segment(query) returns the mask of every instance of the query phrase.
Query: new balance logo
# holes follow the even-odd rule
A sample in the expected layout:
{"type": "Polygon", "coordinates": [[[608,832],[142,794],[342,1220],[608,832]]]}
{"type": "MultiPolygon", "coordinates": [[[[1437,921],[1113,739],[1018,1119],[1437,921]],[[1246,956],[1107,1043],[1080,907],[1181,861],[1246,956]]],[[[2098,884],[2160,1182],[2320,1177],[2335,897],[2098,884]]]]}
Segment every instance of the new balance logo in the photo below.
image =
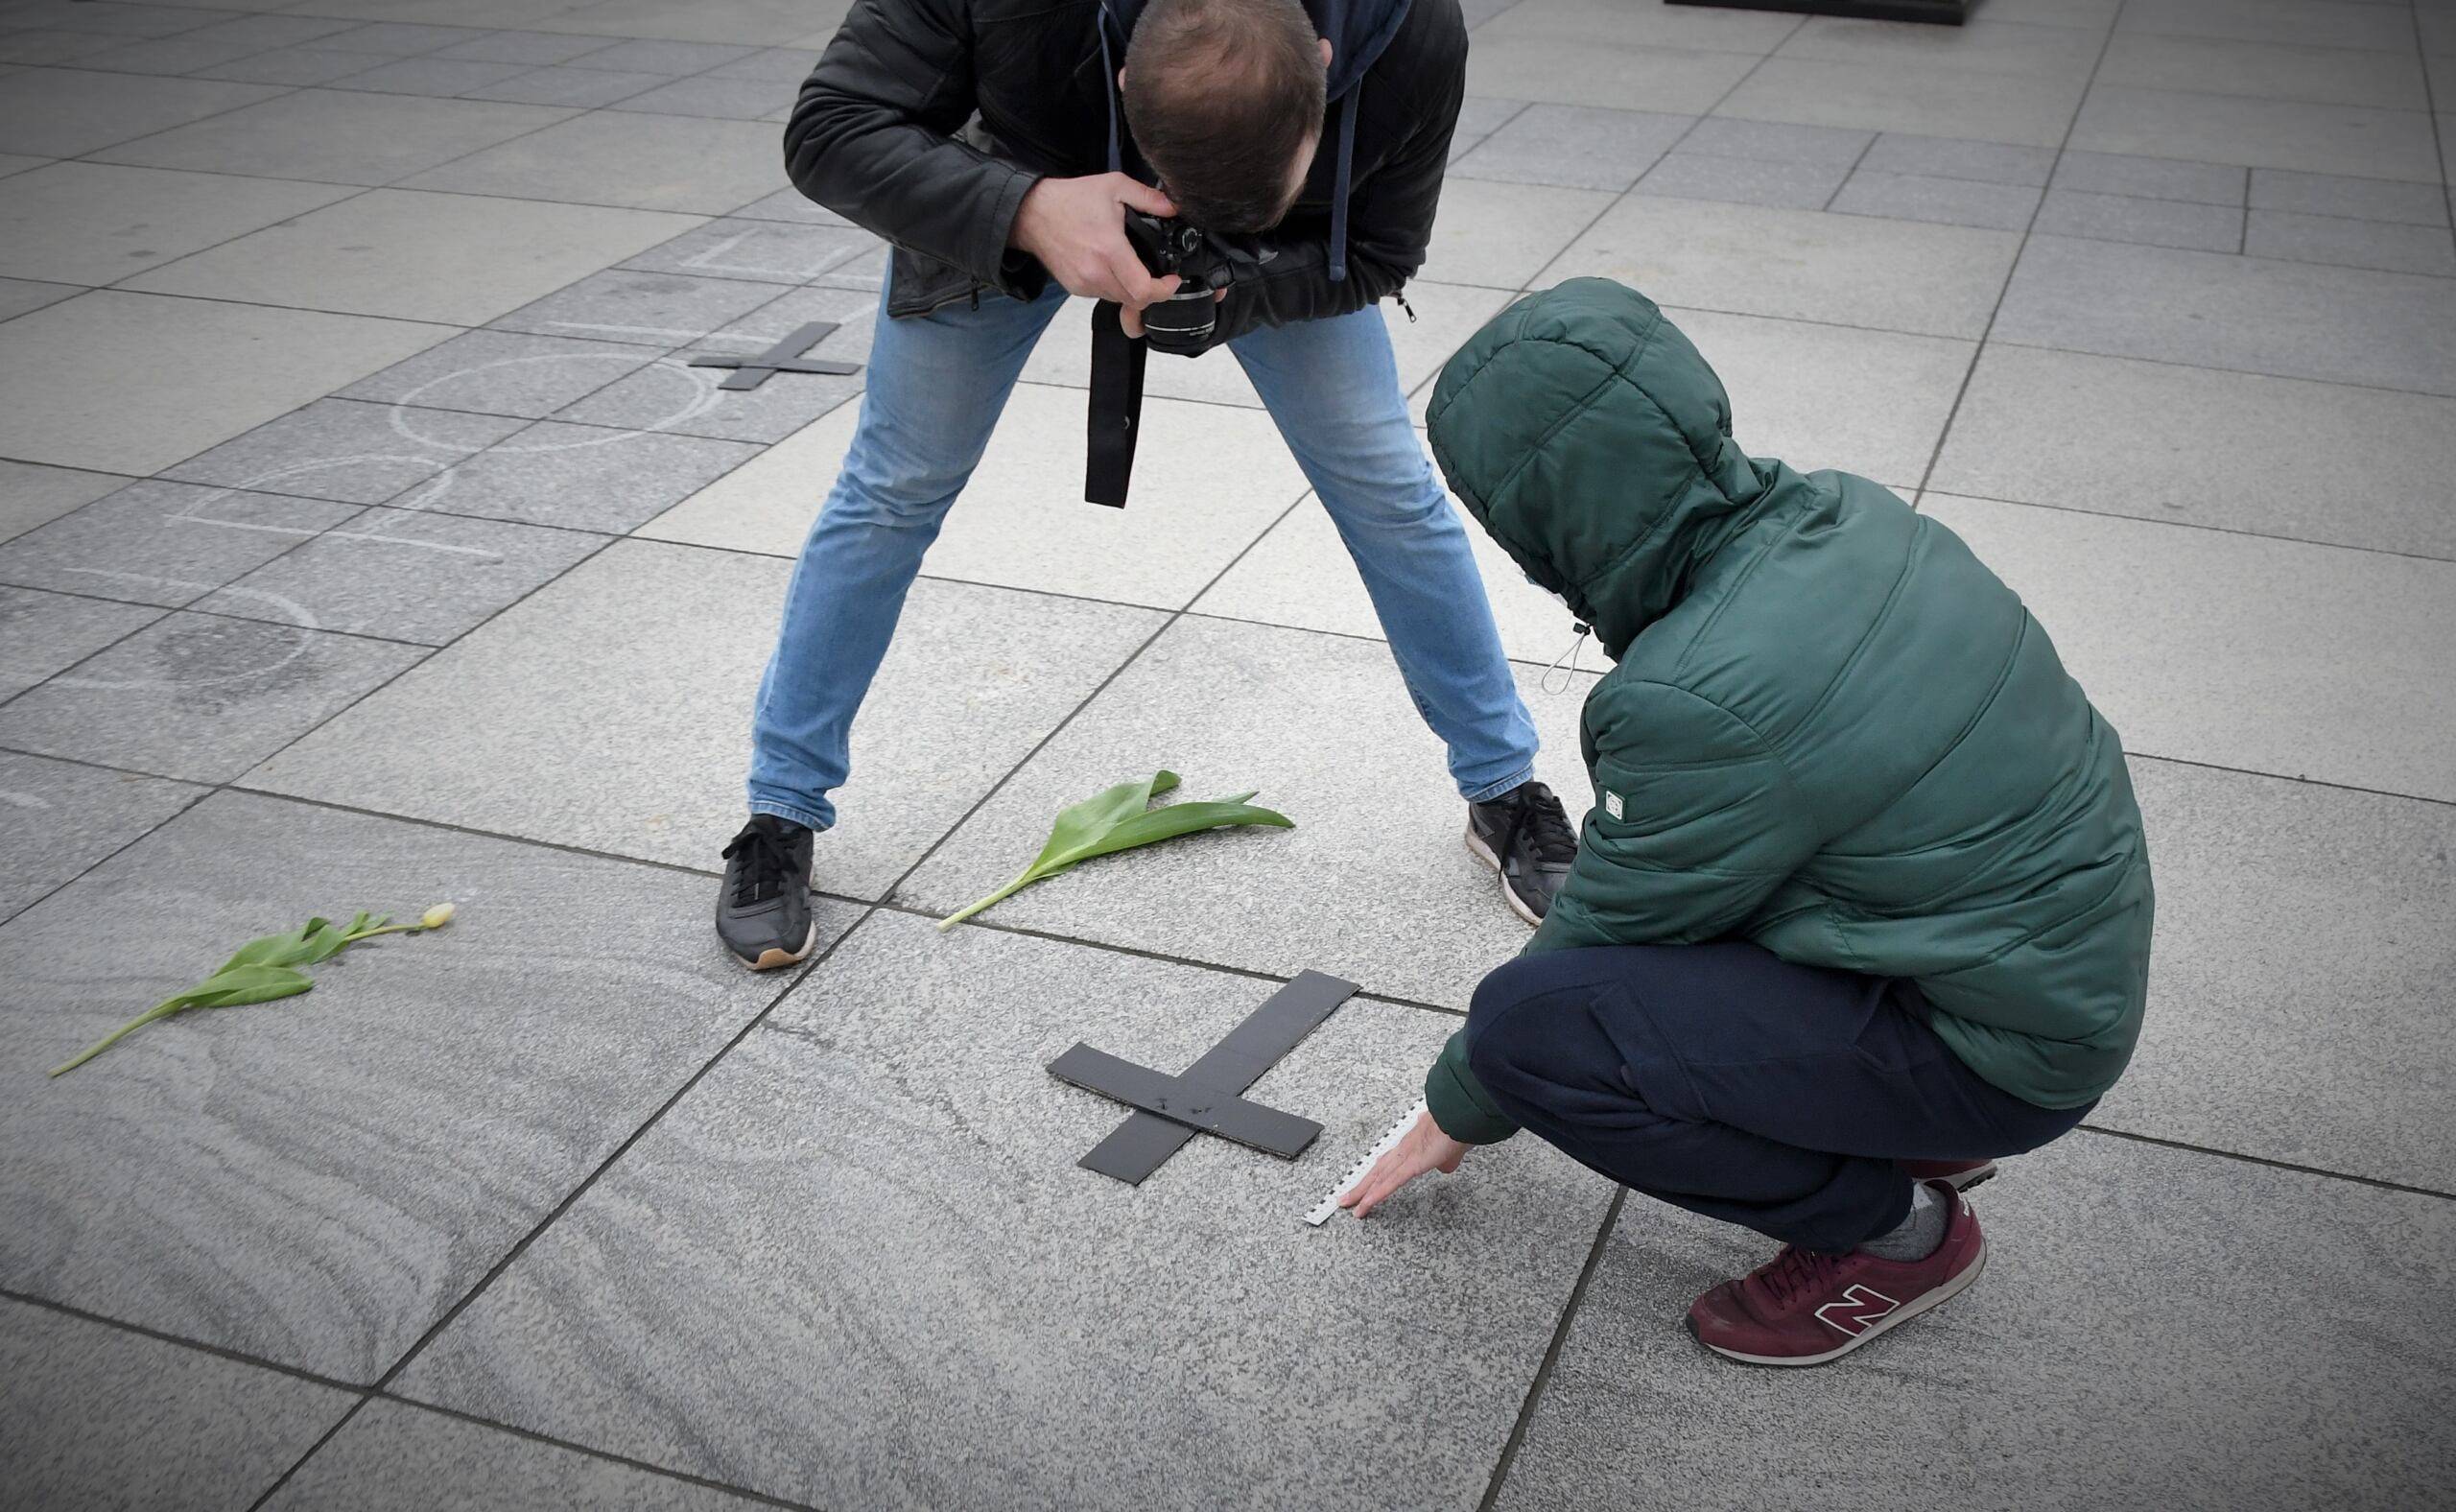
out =
{"type": "Polygon", "coordinates": [[[1818,1308],[1815,1314],[1819,1320],[1847,1336],[1860,1335],[1901,1305],[1897,1301],[1859,1283],[1847,1288],[1843,1299],[1818,1308]]]}

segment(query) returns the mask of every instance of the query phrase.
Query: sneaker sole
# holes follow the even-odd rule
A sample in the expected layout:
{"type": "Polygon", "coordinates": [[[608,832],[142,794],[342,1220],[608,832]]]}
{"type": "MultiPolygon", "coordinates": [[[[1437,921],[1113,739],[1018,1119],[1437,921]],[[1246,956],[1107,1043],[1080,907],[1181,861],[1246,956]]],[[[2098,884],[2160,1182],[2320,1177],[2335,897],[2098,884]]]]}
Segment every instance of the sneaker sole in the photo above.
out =
{"type": "Polygon", "coordinates": [[[1540,928],[1544,918],[1523,904],[1510,885],[1498,855],[1483,841],[1471,825],[1464,837],[1467,851],[1500,878],[1504,899],[1511,910],[1529,926],[1540,928]]]}
{"type": "Polygon", "coordinates": [[[775,947],[770,947],[754,959],[738,956],[754,972],[763,972],[800,962],[814,953],[817,936],[817,926],[815,918],[804,941],[798,949],[791,952],[775,947]]]}
{"type": "Polygon", "coordinates": [[[1696,1335],[1693,1319],[1686,1320],[1691,1333],[1702,1346],[1723,1358],[1747,1364],[1774,1367],[1808,1367],[1828,1363],[1842,1357],[1900,1325],[1955,1297],[1973,1284],[1984,1269],[1987,1256],[1987,1241],[1982,1234],[1975,1261],[1959,1274],[1909,1303],[1834,1349],[1818,1355],[1791,1357],[1760,1357],[1732,1350],[1708,1342],[1696,1335]]]}
{"type": "Polygon", "coordinates": [[[1999,1173],[1999,1168],[1994,1161],[1975,1169],[1948,1176],[1929,1178],[1942,1181],[1958,1193],[1965,1193],[1992,1179],[1999,1173]]]}

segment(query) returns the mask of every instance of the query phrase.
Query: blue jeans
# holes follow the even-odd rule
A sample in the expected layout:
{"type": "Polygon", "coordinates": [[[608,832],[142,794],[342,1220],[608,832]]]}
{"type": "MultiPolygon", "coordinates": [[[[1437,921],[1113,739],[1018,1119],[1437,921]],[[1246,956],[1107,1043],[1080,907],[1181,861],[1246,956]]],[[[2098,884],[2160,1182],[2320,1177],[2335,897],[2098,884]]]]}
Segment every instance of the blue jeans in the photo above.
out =
{"type": "MultiPolygon", "coordinates": [[[[883,659],[922,558],[977,464],[1030,351],[1066,298],[1055,285],[1033,302],[988,296],[919,318],[889,319],[881,306],[859,420],[842,470],[805,543],[787,595],[780,635],[758,694],[747,788],[750,809],[824,830],[837,816],[829,795],[848,775],[850,725],[883,659]]],[[[1355,558],[1417,710],[1448,746],[1450,773],[1469,801],[1500,795],[1530,778],[1538,741],[1504,656],[1466,536],[1413,433],[1382,319],[1371,308],[1341,318],[1250,332],[1230,344],[1355,558]]]]}

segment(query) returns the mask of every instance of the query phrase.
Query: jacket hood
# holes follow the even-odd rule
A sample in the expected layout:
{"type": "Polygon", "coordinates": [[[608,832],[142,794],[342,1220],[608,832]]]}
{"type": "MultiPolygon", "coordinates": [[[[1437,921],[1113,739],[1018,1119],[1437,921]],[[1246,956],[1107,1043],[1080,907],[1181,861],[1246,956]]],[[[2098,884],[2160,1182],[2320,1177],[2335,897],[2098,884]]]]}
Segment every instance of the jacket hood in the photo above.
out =
{"type": "MultiPolygon", "coordinates": [[[[1336,167],[1332,201],[1329,275],[1333,282],[1345,281],[1348,202],[1351,196],[1353,156],[1359,88],[1364,77],[1403,28],[1412,0],[1301,0],[1318,35],[1332,41],[1333,53],[1327,75],[1326,98],[1335,106],[1336,167]]],[[[1116,83],[1117,63],[1147,0],[1100,0],[1104,19],[1099,29],[1109,105],[1109,168],[1121,171],[1121,120],[1116,83]]]]}
{"type": "Polygon", "coordinates": [[[1783,473],[1779,463],[1752,461],[1734,442],[1728,398],[1709,364],[1648,298],[1612,280],[1582,277],[1522,299],[1487,324],[1444,366],[1429,410],[1431,448],[1452,492],[1534,582],[1562,596],[1616,661],[1641,631],[1682,598],[1698,564],[1752,519],[1783,473]]]}

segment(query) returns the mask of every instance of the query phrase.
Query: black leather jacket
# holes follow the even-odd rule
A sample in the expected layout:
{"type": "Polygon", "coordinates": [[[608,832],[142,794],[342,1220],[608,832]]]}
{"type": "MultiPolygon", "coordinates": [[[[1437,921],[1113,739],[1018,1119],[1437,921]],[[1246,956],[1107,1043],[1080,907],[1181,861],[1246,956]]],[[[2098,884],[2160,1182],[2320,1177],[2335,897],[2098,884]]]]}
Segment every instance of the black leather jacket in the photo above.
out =
{"type": "MultiPolygon", "coordinates": [[[[803,194],[895,245],[888,314],[913,316],[988,291],[1029,299],[1046,289],[1047,271],[1006,244],[1023,195],[1040,177],[1098,174],[1116,164],[1148,182],[1153,177],[1125,140],[1114,80],[1140,0],[859,0],[803,87],[784,135],[789,173],[803,194]]],[[[1256,327],[1350,313],[1395,292],[1423,263],[1463,88],[1467,40],[1458,0],[1305,0],[1318,31],[1334,42],[1329,106],[1321,146],[1290,215],[1266,240],[1275,252],[1262,275],[1239,281],[1220,308],[1215,343],[1256,327]]]]}

